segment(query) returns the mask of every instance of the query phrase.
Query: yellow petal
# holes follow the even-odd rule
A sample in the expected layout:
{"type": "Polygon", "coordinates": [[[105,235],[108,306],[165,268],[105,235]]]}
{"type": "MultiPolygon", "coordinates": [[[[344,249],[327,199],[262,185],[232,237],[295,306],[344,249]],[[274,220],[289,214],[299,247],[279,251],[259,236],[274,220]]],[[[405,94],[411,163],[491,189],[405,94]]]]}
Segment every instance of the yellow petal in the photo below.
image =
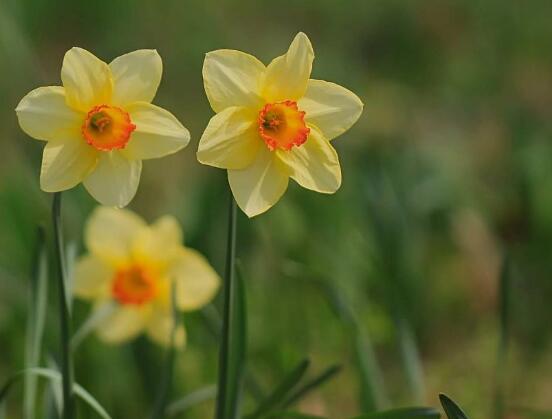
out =
{"type": "Polygon", "coordinates": [[[91,253],[105,262],[116,265],[123,263],[129,260],[131,256],[132,247],[135,239],[141,232],[146,227],[146,223],[141,218],[131,211],[106,207],[97,207],[89,218],[85,227],[84,238],[86,246],[91,253]]]}
{"type": "Polygon", "coordinates": [[[238,107],[230,107],[212,117],[200,140],[197,156],[198,160],[202,163],[221,168],[230,169],[241,169],[251,164],[257,153],[259,146],[262,141],[258,133],[257,128],[256,113],[246,108],[238,107]]]}
{"type": "Polygon", "coordinates": [[[123,105],[138,101],[151,102],[154,98],[161,80],[162,72],[162,60],[156,50],[146,50],[144,49],[125,54],[113,60],[109,65],[113,78],[113,89],[112,104],[125,106],[123,105]]]}
{"type": "MultiPolygon", "coordinates": [[[[151,315],[151,307],[145,306],[120,305],[114,309],[112,313],[97,327],[97,332],[100,339],[107,343],[114,344],[125,342],[139,335],[144,329],[151,315]]],[[[96,308],[97,310],[101,309],[101,306],[96,308]]]]}
{"type": "Polygon", "coordinates": [[[341,184],[341,171],[338,156],[336,151],[329,142],[316,128],[311,126],[311,130],[307,141],[302,145],[298,147],[294,147],[289,151],[277,150],[278,156],[289,168],[291,177],[302,186],[308,189],[323,193],[333,193],[338,190],[341,184]]]}
{"type": "Polygon", "coordinates": [[[305,120],[319,128],[327,139],[332,139],[342,134],[346,131],[357,121],[361,114],[363,109],[363,104],[359,98],[352,92],[345,88],[334,83],[319,80],[309,79],[307,90],[304,97],[298,101],[299,110],[306,111],[305,120]]]}
{"type": "Polygon", "coordinates": [[[113,267],[92,254],[88,254],[79,258],[76,263],[74,272],[74,276],[72,285],[74,294],[78,297],[85,299],[91,299],[108,296],[109,286],[115,272],[113,267]]]}
{"type": "Polygon", "coordinates": [[[307,84],[312,70],[312,63],[314,59],[314,52],[309,39],[304,33],[298,33],[292,42],[286,54],[276,58],[268,65],[264,79],[262,91],[263,96],[267,102],[273,102],[287,100],[297,100],[303,96],[307,88],[307,84]]]}
{"type": "Polygon", "coordinates": [[[133,253],[136,259],[146,259],[152,262],[163,264],[177,256],[182,244],[182,230],[178,222],[175,217],[166,215],[160,218],[148,227],[142,230],[140,234],[136,237],[133,249],[133,253]]]}
{"type": "Polygon", "coordinates": [[[80,111],[87,112],[93,107],[98,105],[110,103],[112,94],[112,82],[111,71],[108,65],[89,52],[83,49],[74,47],[65,54],[62,66],[61,75],[62,80],[66,93],[67,104],[71,107],[80,111]]]}
{"type": "Polygon", "coordinates": [[[260,80],[266,67],[259,60],[251,55],[235,50],[218,50],[207,53],[203,67],[203,75],[205,91],[212,108],[215,112],[219,112],[228,107],[239,106],[258,108],[262,107],[262,100],[259,94],[260,80]]]}
{"type": "Polygon", "coordinates": [[[128,158],[132,160],[139,160],[157,158],[172,154],[182,149],[189,143],[190,137],[189,131],[178,121],[176,117],[169,112],[161,108],[151,104],[143,102],[135,102],[124,109],[129,113],[132,123],[136,125],[136,129],[131,135],[128,145],[120,151],[128,158]]]}
{"type": "Polygon", "coordinates": [[[178,308],[182,310],[197,310],[211,301],[218,291],[220,283],[220,279],[217,273],[211,266],[205,257],[195,250],[181,247],[179,250],[178,256],[174,261],[168,271],[169,275],[176,281],[177,301],[178,308]]]}
{"type": "MultiPolygon", "coordinates": [[[[151,315],[148,320],[146,327],[146,333],[152,340],[161,345],[166,347],[170,345],[172,331],[174,325],[174,321],[171,310],[165,310],[157,308],[154,308],[151,315]]],[[[176,347],[181,348],[185,345],[186,339],[186,334],[183,326],[179,325],[176,331],[174,343],[176,347]]]]}
{"type": "Polygon", "coordinates": [[[276,203],[284,193],[287,188],[289,176],[284,165],[280,161],[268,148],[263,146],[259,148],[258,154],[254,162],[247,168],[240,170],[228,170],[228,178],[231,189],[238,205],[248,217],[253,217],[266,211],[276,203]]]}
{"type": "Polygon", "coordinates": [[[98,162],[94,171],[82,182],[87,190],[97,201],[103,205],[121,207],[126,206],[132,199],[135,195],[138,187],[142,166],[141,160],[129,160],[118,151],[112,151],[110,152],[103,152],[99,154],[98,162]]]}
{"type": "Polygon", "coordinates": [[[47,143],[44,149],[41,169],[40,182],[41,189],[47,192],[55,192],[69,189],[80,183],[93,169],[97,160],[97,151],[91,147],[81,138],[72,138],[74,139],[53,141],[47,143]]]}
{"type": "Polygon", "coordinates": [[[65,88],[58,86],[50,86],[37,88],[29,93],[21,100],[16,109],[17,116],[21,127],[24,132],[33,138],[47,141],[62,138],[75,137],[80,135],[81,126],[85,118],[85,115],[70,108],[66,105],[65,88]]]}

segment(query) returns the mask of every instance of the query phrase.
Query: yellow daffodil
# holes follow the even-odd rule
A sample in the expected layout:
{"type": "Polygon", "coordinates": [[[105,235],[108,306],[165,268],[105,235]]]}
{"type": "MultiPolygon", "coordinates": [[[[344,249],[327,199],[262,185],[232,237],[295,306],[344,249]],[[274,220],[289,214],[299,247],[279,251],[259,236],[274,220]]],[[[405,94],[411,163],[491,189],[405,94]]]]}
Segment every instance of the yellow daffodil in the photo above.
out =
{"type": "Polygon", "coordinates": [[[292,42],[286,54],[275,59],[267,66],[251,55],[235,50],[219,50],[208,53],[203,66],[204,84],[207,96],[213,110],[217,113],[210,121],[200,141],[197,154],[199,162],[228,170],[228,180],[234,196],[241,209],[250,217],[263,213],[275,204],[285,192],[290,177],[303,187],[323,193],[334,193],[341,185],[341,172],[338,156],[330,141],[350,128],[360,116],[363,106],[359,98],[350,91],[336,84],[310,78],[314,53],[308,37],[303,33],[299,33],[292,42]]]}
{"type": "Polygon", "coordinates": [[[160,157],[177,152],[188,144],[190,137],[188,130],[168,111],[151,104],[160,82],[162,73],[162,61],[156,50],[138,50],[116,58],[108,65],[86,50],[79,48],[73,48],[65,54],[61,71],[62,86],[39,87],[23,97],[16,110],[21,128],[32,138],[47,141],[43,154],[40,180],[41,188],[48,192],[55,192],[69,189],[82,182],[91,195],[102,204],[122,207],[129,203],[136,193],[142,168],[142,160],[160,157]]]}
{"type": "MultiPolygon", "coordinates": [[[[85,243],[89,253],[78,259],[75,268],[73,286],[74,293],[78,297],[95,301],[94,309],[109,313],[97,327],[98,336],[106,342],[117,343],[131,339],[144,331],[154,341],[165,345],[169,344],[173,324],[171,290],[175,288],[175,300],[177,308],[182,311],[196,310],[208,303],[215,295],[220,284],[219,276],[200,253],[182,245],[182,232],[176,220],[170,216],[164,216],[149,226],[137,215],[127,210],[104,207],[98,207],[88,220],[85,231],[85,243]]],[[[185,341],[184,327],[179,326],[176,335],[176,342],[180,347],[185,341]]]]}

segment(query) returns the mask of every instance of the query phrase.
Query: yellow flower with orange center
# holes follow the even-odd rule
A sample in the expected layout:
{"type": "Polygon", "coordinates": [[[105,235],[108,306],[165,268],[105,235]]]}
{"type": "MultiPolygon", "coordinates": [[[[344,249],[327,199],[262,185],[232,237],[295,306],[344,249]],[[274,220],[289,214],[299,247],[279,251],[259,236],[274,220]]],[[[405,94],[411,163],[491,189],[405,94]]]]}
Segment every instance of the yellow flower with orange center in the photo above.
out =
{"type": "Polygon", "coordinates": [[[150,103],[155,95],[162,76],[162,61],[156,50],[138,50],[116,58],[108,65],[83,48],[73,48],[65,54],[61,71],[62,86],[39,87],[23,97],[16,110],[21,128],[31,137],[47,142],[43,154],[40,181],[43,191],[56,192],[72,188],[82,182],[91,195],[102,204],[121,207],[127,205],[136,193],[142,169],[142,160],[161,157],[177,152],[188,144],[190,137],[188,130],[169,112],[150,103]]]}
{"type": "Polygon", "coordinates": [[[357,120],[362,113],[363,105],[360,99],[352,92],[336,84],[310,78],[314,53],[308,37],[303,33],[299,33],[292,42],[286,54],[275,59],[267,66],[251,55],[235,50],[219,50],[208,53],[205,59],[203,70],[204,85],[210,105],[217,114],[211,119],[201,138],[197,155],[201,163],[228,170],[228,180],[234,196],[241,209],[250,217],[263,213],[275,204],[286,191],[290,177],[305,188],[324,193],[334,193],[341,185],[341,171],[338,156],[330,141],[348,130],[357,120]]]}
{"type": "MultiPolygon", "coordinates": [[[[182,232],[176,220],[170,216],[164,216],[149,226],[137,215],[127,210],[104,207],[98,207],[88,220],[85,231],[85,243],[89,253],[83,256],[77,261],[74,274],[73,289],[77,297],[95,301],[94,310],[104,310],[109,313],[97,327],[98,336],[106,342],[119,343],[133,338],[143,332],[159,344],[168,345],[174,324],[171,301],[171,290],[175,289],[175,300],[177,308],[182,311],[197,310],[209,302],[217,292],[220,281],[219,276],[200,253],[182,245],[182,232]]],[[[185,342],[185,330],[180,325],[176,334],[176,342],[180,347],[185,342]]]]}

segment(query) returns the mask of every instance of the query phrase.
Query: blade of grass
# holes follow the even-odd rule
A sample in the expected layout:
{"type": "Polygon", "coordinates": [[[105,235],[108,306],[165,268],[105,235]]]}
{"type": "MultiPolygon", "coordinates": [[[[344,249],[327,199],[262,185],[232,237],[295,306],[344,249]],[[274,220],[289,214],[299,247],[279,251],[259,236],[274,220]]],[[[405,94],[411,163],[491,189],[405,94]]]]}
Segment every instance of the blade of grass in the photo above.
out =
{"type": "Polygon", "coordinates": [[[179,323],[179,315],[176,304],[176,281],[172,281],[171,290],[171,306],[173,322],[170,338],[170,346],[168,350],[166,363],[155,404],[151,416],[152,419],[160,419],[165,416],[165,412],[173,381],[173,376],[175,356],[176,335],[179,323]]]}
{"type": "Polygon", "coordinates": [[[67,276],[65,263],[64,248],[61,219],[61,192],[57,192],[53,194],[52,217],[54,233],[55,249],[58,278],[58,295],[60,334],[61,362],[62,379],[63,401],[63,419],[73,419],[75,414],[75,406],[73,398],[73,374],[72,359],[70,349],[70,318],[66,288],[67,282],[67,276]]]}
{"type": "Polygon", "coordinates": [[[91,314],[74,334],[70,342],[70,348],[73,353],[82,342],[90,333],[96,329],[96,327],[109,317],[117,306],[117,302],[110,301],[97,310],[93,310],[91,314]]]}
{"type": "Polygon", "coordinates": [[[302,385],[294,391],[282,405],[283,408],[285,409],[297,402],[303,398],[309,393],[317,388],[321,386],[332,378],[336,375],[341,371],[342,367],[341,365],[333,365],[326,369],[319,375],[313,379],[302,385]]]}
{"type": "Polygon", "coordinates": [[[219,370],[215,419],[237,419],[239,415],[239,408],[243,378],[246,347],[246,305],[243,278],[235,276],[236,240],[237,206],[230,192],[229,219],[229,225],[227,243],[227,257],[223,291],[224,302],[222,328],[219,358],[219,370]]]}
{"type": "Polygon", "coordinates": [[[402,408],[370,413],[353,418],[356,419],[440,419],[440,414],[437,410],[433,408],[421,407],[415,407],[413,408],[402,408]]]}
{"type": "MultiPolygon", "coordinates": [[[[37,237],[36,246],[31,275],[30,293],[29,302],[29,315],[27,324],[25,350],[25,367],[28,368],[38,367],[40,362],[43,334],[46,317],[48,288],[48,264],[45,231],[41,226],[37,231],[37,237]]],[[[25,378],[23,404],[23,417],[27,419],[34,419],[37,387],[37,381],[35,376],[27,375],[25,378]]]]}
{"type": "Polygon", "coordinates": [[[172,402],[167,406],[166,413],[169,417],[175,416],[201,403],[212,399],[216,397],[216,385],[211,385],[199,389],[193,392],[178,400],[172,402]]]}
{"type": "Polygon", "coordinates": [[[308,359],[304,359],[290,372],[264,401],[260,403],[253,413],[249,414],[244,418],[249,419],[257,419],[262,417],[274,409],[280,407],[284,404],[286,398],[303,377],[311,363],[308,359]]]}
{"type": "Polygon", "coordinates": [[[468,417],[456,403],[445,394],[441,393],[439,396],[440,401],[445,412],[448,418],[449,419],[468,419],[468,417]]]}

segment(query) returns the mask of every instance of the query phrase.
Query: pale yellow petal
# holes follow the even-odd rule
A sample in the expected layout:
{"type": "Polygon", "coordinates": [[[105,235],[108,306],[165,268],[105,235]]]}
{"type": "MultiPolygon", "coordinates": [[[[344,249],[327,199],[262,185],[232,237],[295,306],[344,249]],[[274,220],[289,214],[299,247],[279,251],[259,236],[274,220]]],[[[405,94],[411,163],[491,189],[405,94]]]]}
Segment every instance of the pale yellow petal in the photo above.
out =
{"type": "Polygon", "coordinates": [[[133,253],[136,259],[141,260],[145,259],[158,264],[166,264],[177,255],[182,245],[182,230],[176,218],[172,216],[167,215],[160,218],[148,227],[143,229],[140,234],[136,237],[133,247],[133,253]]]}
{"type": "Polygon", "coordinates": [[[60,140],[48,142],[44,148],[43,155],[40,178],[40,183],[41,189],[47,192],[55,192],[70,189],[78,184],[94,169],[97,159],[97,151],[91,147],[81,138],[72,138],[67,140],[60,140]]]}
{"type": "Polygon", "coordinates": [[[347,89],[334,83],[319,80],[309,79],[307,90],[304,97],[300,99],[298,103],[299,109],[306,112],[305,120],[319,128],[327,139],[332,139],[342,134],[346,131],[357,121],[361,114],[363,109],[363,103],[354,93],[347,89]]]}
{"type": "Polygon", "coordinates": [[[242,169],[250,165],[257,154],[258,149],[262,142],[257,129],[256,113],[246,108],[238,107],[230,107],[212,117],[200,140],[197,156],[198,160],[202,163],[221,168],[230,169],[242,169]]]}
{"type": "Polygon", "coordinates": [[[298,147],[293,147],[289,152],[281,150],[277,151],[279,157],[289,168],[291,178],[304,187],[322,193],[333,193],[338,190],[341,184],[341,170],[337,152],[326,138],[315,128],[311,126],[311,130],[307,141],[302,145],[298,147]]]}
{"type": "Polygon", "coordinates": [[[289,175],[286,168],[281,162],[268,148],[263,146],[259,148],[258,154],[254,162],[247,168],[240,170],[228,170],[228,178],[231,189],[238,205],[249,218],[260,214],[266,211],[274,205],[281,197],[287,189],[289,175]]]}
{"type": "Polygon", "coordinates": [[[154,105],[144,102],[135,102],[124,109],[129,113],[132,123],[136,125],[136,128],[131,135],[130,141],[125,148],[120,151],[129,159],[134,160],[139,160],[157,158],[172,154],[182,149],[189,143],[190,137],[189,131],[180,123],[176,117],[166,110],[154,105]]]}
{"type": "MultiPolygon", "coordinates": [[[[151,307],[147,306],[123,305],[118,305],[108,317],[97,326],[97,333],[100,339],[107,343],[114,344],[123,343],[136,337],[143,332],[151,316],[151,307]]],[[[102,309],[100,307],[95,309],[102,309]]]]}
{"type": "Polygon", "coordinates": [[[180,310],[196,310],[202,307],[211,301],[218,291],[220,284],[220,277],[212,267],[206,258],[198,252],[192,249],[180,247],[178,256],[171,265],[168,271],[169,276],[176,281],[177,299],[177,305],[180,310]]]}
{"type": "Polygon", "coordinates": [[[156,50],[148,50],[144,49],[125,54],[113,60],[109,65],[113,78],[113,90],[112,103],[121,106],[138,101],[151,102],[154,98],[161,80],[162,72],[162,60],[156,50]]]}
{"type": "Polygon", "coordinates": [[[115,273],[113,266],[92,254],[88,254],[79,258],[76,263],[74,271],[74,276],[72,285],[74,294],[79,298],[88,299],[94,299],[102,297],[106,297],[110,283],[115,273]]]}
{"type": "Polygon", "coordinates": [[[307,84],[312,70],[312,63],[314,59],[314,52],[309,39],[304,33],[298,33],[292,42],[286,54],[276,58],[267,66],[262,89],[262,94],[267,102],[273,102],[287,100],[297,100],[303,96],[307,88],[307,84]]]}
{"type": "MultiPolygon", "coordinates": [[[[171,310],[155,309],[154,307],[152,314],[149,318],[146,327],[146,334],[155,342],[166,347],[170,345],[172,332],[174,327],[174,319],[171,310]]],[[[180,348],[184,347],[186,340],[186,334],[183,326],[179,325],[175,331],[174,342],[175,347],[180,348]]]]}
{"type": "Polygon", "coordinates": [[[261,108],[263,103],[259,93],[261,80],[265,67],[257,58],[243,52],[235,50],[217,50],[207,53],[203,67],[203,77],[206,94],[213,110],[218,113],[228,107],[237,106],[256,108],[261,108]]]}
{"type": "Polygon", "coordinates": [[[30,92],[21,100],[16,109],[17,116],[20,126],[25,133],[36,139],[48,141],[63,138],[72,138],[80,135],[81,126],[85,118],[85,114],[74,110],[67,106],[64,87],[58,86],[47,86],[38,88],[30,92]]]}
{"type": "Polygon", "coordinates": [[[96,167],[89,176],[84,179],[83,183],[87,190],[97,201],[103,205],[121,207],[126,206],[132,199],[135,195],[139,184],[142,166],[141,160],[129,160],[118,151],[112,151],[110,152],[102,152],[99,157],[96,167]]]}
{"type": "Polygon", "coordinates": [[[103,104],[109,104],[112,96],[112,80],[111,71],[108,65],[89,52],[81,48],[74,47],[65,54],[62,66],[61,77],[66,93],[67,104],[71,107],[84,112],[88,112],[92,107],[103,104]]]}
{"type": "Polygon", "coordinates": [[[84,239],[88,250],[94,255],[106,262],[116,265],[129,261],[131,257],[132,247],[136,237],[146,228],[146,224],[143,219],[131,211],[107,207],[97,207],[89,218],[85,226],[84,239]]]}

